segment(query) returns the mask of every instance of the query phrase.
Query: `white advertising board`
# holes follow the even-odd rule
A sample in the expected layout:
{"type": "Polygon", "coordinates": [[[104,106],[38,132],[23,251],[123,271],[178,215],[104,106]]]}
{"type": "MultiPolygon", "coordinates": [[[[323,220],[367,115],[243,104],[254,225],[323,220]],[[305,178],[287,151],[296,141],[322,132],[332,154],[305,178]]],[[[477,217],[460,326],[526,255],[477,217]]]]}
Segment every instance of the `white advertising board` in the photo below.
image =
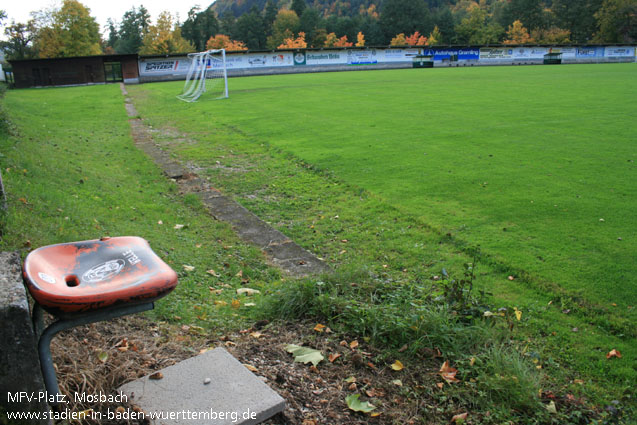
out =
{"type": "Polygon", "coordinates": [[[607,57],[631,57],[635,56],[635,48],[626,46],[627,47],[615,46],[609,46],[605,48],[604,55],[607,57]]]}
{"type": "Polygon", "coordinates": [[[335,50],[333,51],[307,51],[305,55],[306,65],[316,65],[339,64],[347,64],[347,53],[343,50],[335,50]]]}
{"type": "Polygon", "coordinates": [[[379,62],[408,62],[412,61],[414,57],[420,54],[420,49],[414,48],[408,49],[392,49],[378,50],[377,53],[379,62]]]}

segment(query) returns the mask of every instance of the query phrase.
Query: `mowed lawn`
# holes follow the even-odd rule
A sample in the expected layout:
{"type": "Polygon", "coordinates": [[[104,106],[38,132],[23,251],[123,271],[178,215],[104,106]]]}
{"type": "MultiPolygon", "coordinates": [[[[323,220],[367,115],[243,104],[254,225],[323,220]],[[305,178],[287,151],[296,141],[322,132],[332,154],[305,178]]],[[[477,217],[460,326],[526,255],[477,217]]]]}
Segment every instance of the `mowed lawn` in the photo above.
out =
{"type": "Polygon", "coordinates": [[[346,182],[377,194],[400,209],[451,235],[462,244],[478,245],[492,261],[524,274],[532,285],[563,288],[566,293],[634,318],[637,301],[637,104],[637,64],[610,64],[604,65],[498,67],[327,73],[229,79],[230,99],[217,100],[208,92],[195,104],[186,104],[175,99],[183,83],[144,85],[152,98],[154,118],[161,117],[192,133],[204,132],[216,126],[241,132],[256,143],[266,143],[329,172],[346,182]]]}

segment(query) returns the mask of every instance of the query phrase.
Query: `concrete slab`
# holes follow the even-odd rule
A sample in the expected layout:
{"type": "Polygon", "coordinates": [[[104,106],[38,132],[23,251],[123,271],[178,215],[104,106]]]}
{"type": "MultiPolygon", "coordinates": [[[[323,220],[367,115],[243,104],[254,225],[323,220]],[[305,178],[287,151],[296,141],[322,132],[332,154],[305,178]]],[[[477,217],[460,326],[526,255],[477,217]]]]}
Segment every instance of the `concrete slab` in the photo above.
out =
{"type": "MultiPolygon", "coordinates": [[[[37,341],[32,327],[29,306],[26,291],[22,282],[21,269],[21,260],[18,252],[0,252],[0,324],[0,391],[0,423],[5,423],[3,416],[33,412],[43,413],[49,411],[44,397],[39,396],[45,392],[37,349],[37,341]]],[[[20,423],[48,424],[49,420],[41,420],[31,419],[20,423]]]]}
{"type": "Polygon", "coordinates": [[[222,425],[238,424],[251,425],[261,423],[285,408],[285,401],[223,348],[217,348],[162,370],[163,378],[158,380],[149,379],[148,376],[124,385],[119,389],[127,396],[130,403],[138,406],[150,415],[158,415],[150,422],[157,425],[207,424],[222,425]],[[209,379],[210,383],[204,384],[209,379]]]}

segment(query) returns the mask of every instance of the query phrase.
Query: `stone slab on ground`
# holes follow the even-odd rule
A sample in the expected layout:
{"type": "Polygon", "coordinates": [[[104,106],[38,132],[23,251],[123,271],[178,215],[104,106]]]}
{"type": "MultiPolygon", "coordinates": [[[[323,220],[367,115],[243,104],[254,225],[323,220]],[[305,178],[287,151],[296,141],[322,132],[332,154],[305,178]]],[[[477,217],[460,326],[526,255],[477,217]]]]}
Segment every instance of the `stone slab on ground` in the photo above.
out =
{"type": "Polygon", "coordinates": [[[127,396],[129,403],[136,405],[149,414],[163,415],[150,422],[159,425],[205,424],[222,425],[234,424],[251,425],[260,423],[285,409],[285,401],[223,348],[217,348],[161,370],[162,379],[151,379],[147,376],[122,386],[119,390],[127,396]],[[203,383],[210,378],[210,384],[203,383]]]}
{"type": "MultiPolygon", "coordinates": [[[[17,252],[0,252],[0,324],[0,400],[0,424],[5,413],[20,412],[43,412],[48,411],[48,406],[39,394],[44,394],[44,388],[37,349],[37,344],[32,325],[27,295],[21,276],[21,258],[17,252]],[[33,398],[29,401],[26,397],[18,398],[19,392],[33,398]]],[[[31,420],[23,423],[50,423],[46,420],[31,420]]]]}

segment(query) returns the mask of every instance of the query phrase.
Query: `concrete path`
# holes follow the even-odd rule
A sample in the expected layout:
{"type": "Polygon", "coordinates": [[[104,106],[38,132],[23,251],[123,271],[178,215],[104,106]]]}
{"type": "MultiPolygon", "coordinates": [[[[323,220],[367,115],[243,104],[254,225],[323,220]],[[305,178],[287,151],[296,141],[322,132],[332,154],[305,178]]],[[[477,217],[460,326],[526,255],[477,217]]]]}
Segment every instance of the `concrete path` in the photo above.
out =
{"type": "Polygon", "coordinates": [[[211,186],[207,180],[201,178],[159,147],[154,141],[149,127],[143,123],[129,97],[124,85],[122,83],[121,88],[126,100],[125,106],[128,114],[132,133],[135,144],[150,157],[154,160],[167,176],[176,180],[183,192],[196,193],[215,218],[230,223],[242,239],[257,246],[262,249],[272,264],[295,276],[302,276],[330,272],[329,267],[315,256],[301,247],[286,236],[266,223],[232,199],[211,186]]]}

